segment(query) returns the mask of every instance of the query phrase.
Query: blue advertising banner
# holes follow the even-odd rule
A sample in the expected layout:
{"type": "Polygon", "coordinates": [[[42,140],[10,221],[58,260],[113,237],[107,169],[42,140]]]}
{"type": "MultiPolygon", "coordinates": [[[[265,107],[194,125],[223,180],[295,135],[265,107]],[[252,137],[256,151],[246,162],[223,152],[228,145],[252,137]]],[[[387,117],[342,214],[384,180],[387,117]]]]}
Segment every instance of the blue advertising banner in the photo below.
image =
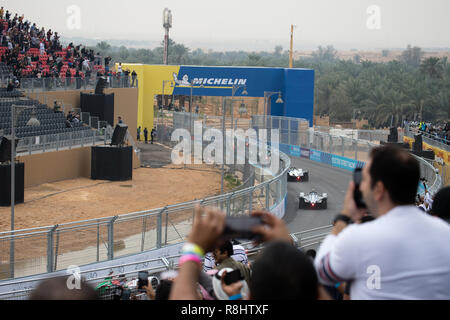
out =
{"type": "Polygon", "coordinates": [[[310,160],[316,161],[317,162],[321,162],[321,152],[317,150],[311,149],[310,152],[310,160]]]}
{"type": "Polygon", "coordinates": [[[357,164],[357,161],[355,160],[343,157],[342,156],[332,155],[332,166],[352,171],[356,168],[357,164]]]}
{"type": "Polygon", "coordinates": [[[300,157],[301,157],[305,158],[310,159],[310,150],[306,148],[301,148],[300,157]]]}
{"type": "Polygon", "coordinates": [[[328,153],[323,152],[319,152],[321,153],[321,162],[327,164],[331,166],[332,164],[332,155],[328,153]]]}
{"type": "Polygon", "coordinates": [[[301,155],[301,151],[299,146],[290,146],[290,154],[291,156],[300,157],[301,155]]]}

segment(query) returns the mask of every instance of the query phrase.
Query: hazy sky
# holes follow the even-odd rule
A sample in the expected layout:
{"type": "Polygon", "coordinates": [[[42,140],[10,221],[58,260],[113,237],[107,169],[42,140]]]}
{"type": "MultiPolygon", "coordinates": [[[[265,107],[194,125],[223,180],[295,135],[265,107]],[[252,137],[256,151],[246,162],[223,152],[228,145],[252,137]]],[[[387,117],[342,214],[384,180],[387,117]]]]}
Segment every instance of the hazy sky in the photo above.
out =
{"type": "Polygon", "coordinates": [[[277,43],[285,49],[289,49],[290,24],[296,25],[294,32],[294,50],[312,49],[320,45],[333,44],[337,49],[364,48],[403,48],[410,44],[425,47],[450,47],[450,0],[244,0],[127,0],[2,0],[2,5],[14,13],[24,14],[27,18],[40,26],[49,27],[59,32],[63,37],[80,37],[102,39],[123,39],[155,41],[159,42],[163,39],[162,12],[166,6],[173,11],[173,25],[169,36],[174,40],[185,44],[192,48],[200,47],[206,49],[211,48],[217,50],[272,50],[277,43]],[[76,21],[76,15],[67,14],[67,9],[74,4],[80,9],[80,29],[68,27],[67,21],[76,21]]]}

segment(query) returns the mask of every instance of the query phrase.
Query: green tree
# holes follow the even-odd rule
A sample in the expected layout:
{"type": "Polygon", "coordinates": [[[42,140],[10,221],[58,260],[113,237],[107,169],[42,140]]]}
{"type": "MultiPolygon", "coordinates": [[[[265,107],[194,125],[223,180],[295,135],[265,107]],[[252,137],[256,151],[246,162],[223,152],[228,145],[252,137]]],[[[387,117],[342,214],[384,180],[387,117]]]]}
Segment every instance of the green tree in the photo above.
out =
{"type": "Polygon", "coordinates": [[[439,58],[435,57],[431,57],[422,61],[420,68],[421,72],[431,78],[439,78],[439,79],[443,77],[444,69],[444,63],[439,58]]]}

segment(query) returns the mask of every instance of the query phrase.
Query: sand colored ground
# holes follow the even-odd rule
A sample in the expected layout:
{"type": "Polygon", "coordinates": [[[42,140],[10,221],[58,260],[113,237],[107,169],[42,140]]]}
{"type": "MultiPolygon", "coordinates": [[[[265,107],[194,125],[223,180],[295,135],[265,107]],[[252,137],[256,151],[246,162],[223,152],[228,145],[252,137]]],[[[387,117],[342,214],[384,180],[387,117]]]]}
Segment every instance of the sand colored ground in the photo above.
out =
{"type": "MultiPolygon", "coordinates": [[[[133,171],[133,177],[132,181],[114,182],[83,178],[46,184],[25,189],[25,203],[15,205],[15,229],[31,228],[102,217],[106,217],[162,207],[169,204],[174,204],[217,194],[220,190],[220,172],[208,166],[184,170],[181,166],[169,165],[163,168],[140,168],[133,171]]],[[[0,207],[0,231],[10,231],[10,207],[0,207]]]]}

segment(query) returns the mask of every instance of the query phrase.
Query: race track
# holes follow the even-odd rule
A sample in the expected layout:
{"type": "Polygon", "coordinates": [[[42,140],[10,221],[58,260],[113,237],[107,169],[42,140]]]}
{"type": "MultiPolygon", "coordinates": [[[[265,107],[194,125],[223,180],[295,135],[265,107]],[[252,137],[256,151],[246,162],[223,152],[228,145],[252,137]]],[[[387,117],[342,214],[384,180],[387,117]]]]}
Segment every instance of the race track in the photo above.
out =
{"type": "Polygon", "coordinates": [[[307,159],[291,157],[291,166],[304,169],[309,170],[309,182],[288,182],[288,191],[286,207],[286,212],[284,218],[291,233],[302,231],[319,227],[330,225],[336,214],[341,210],[348,184],[352,176],[352,172],[350,171],[333,167],[307,159]],[[325,210],[307,210],[298,208],[299,201],[298,196],[300,192],[310,192],[313,187],[319,193],[328,193],[328,208],[325,210]]]}

